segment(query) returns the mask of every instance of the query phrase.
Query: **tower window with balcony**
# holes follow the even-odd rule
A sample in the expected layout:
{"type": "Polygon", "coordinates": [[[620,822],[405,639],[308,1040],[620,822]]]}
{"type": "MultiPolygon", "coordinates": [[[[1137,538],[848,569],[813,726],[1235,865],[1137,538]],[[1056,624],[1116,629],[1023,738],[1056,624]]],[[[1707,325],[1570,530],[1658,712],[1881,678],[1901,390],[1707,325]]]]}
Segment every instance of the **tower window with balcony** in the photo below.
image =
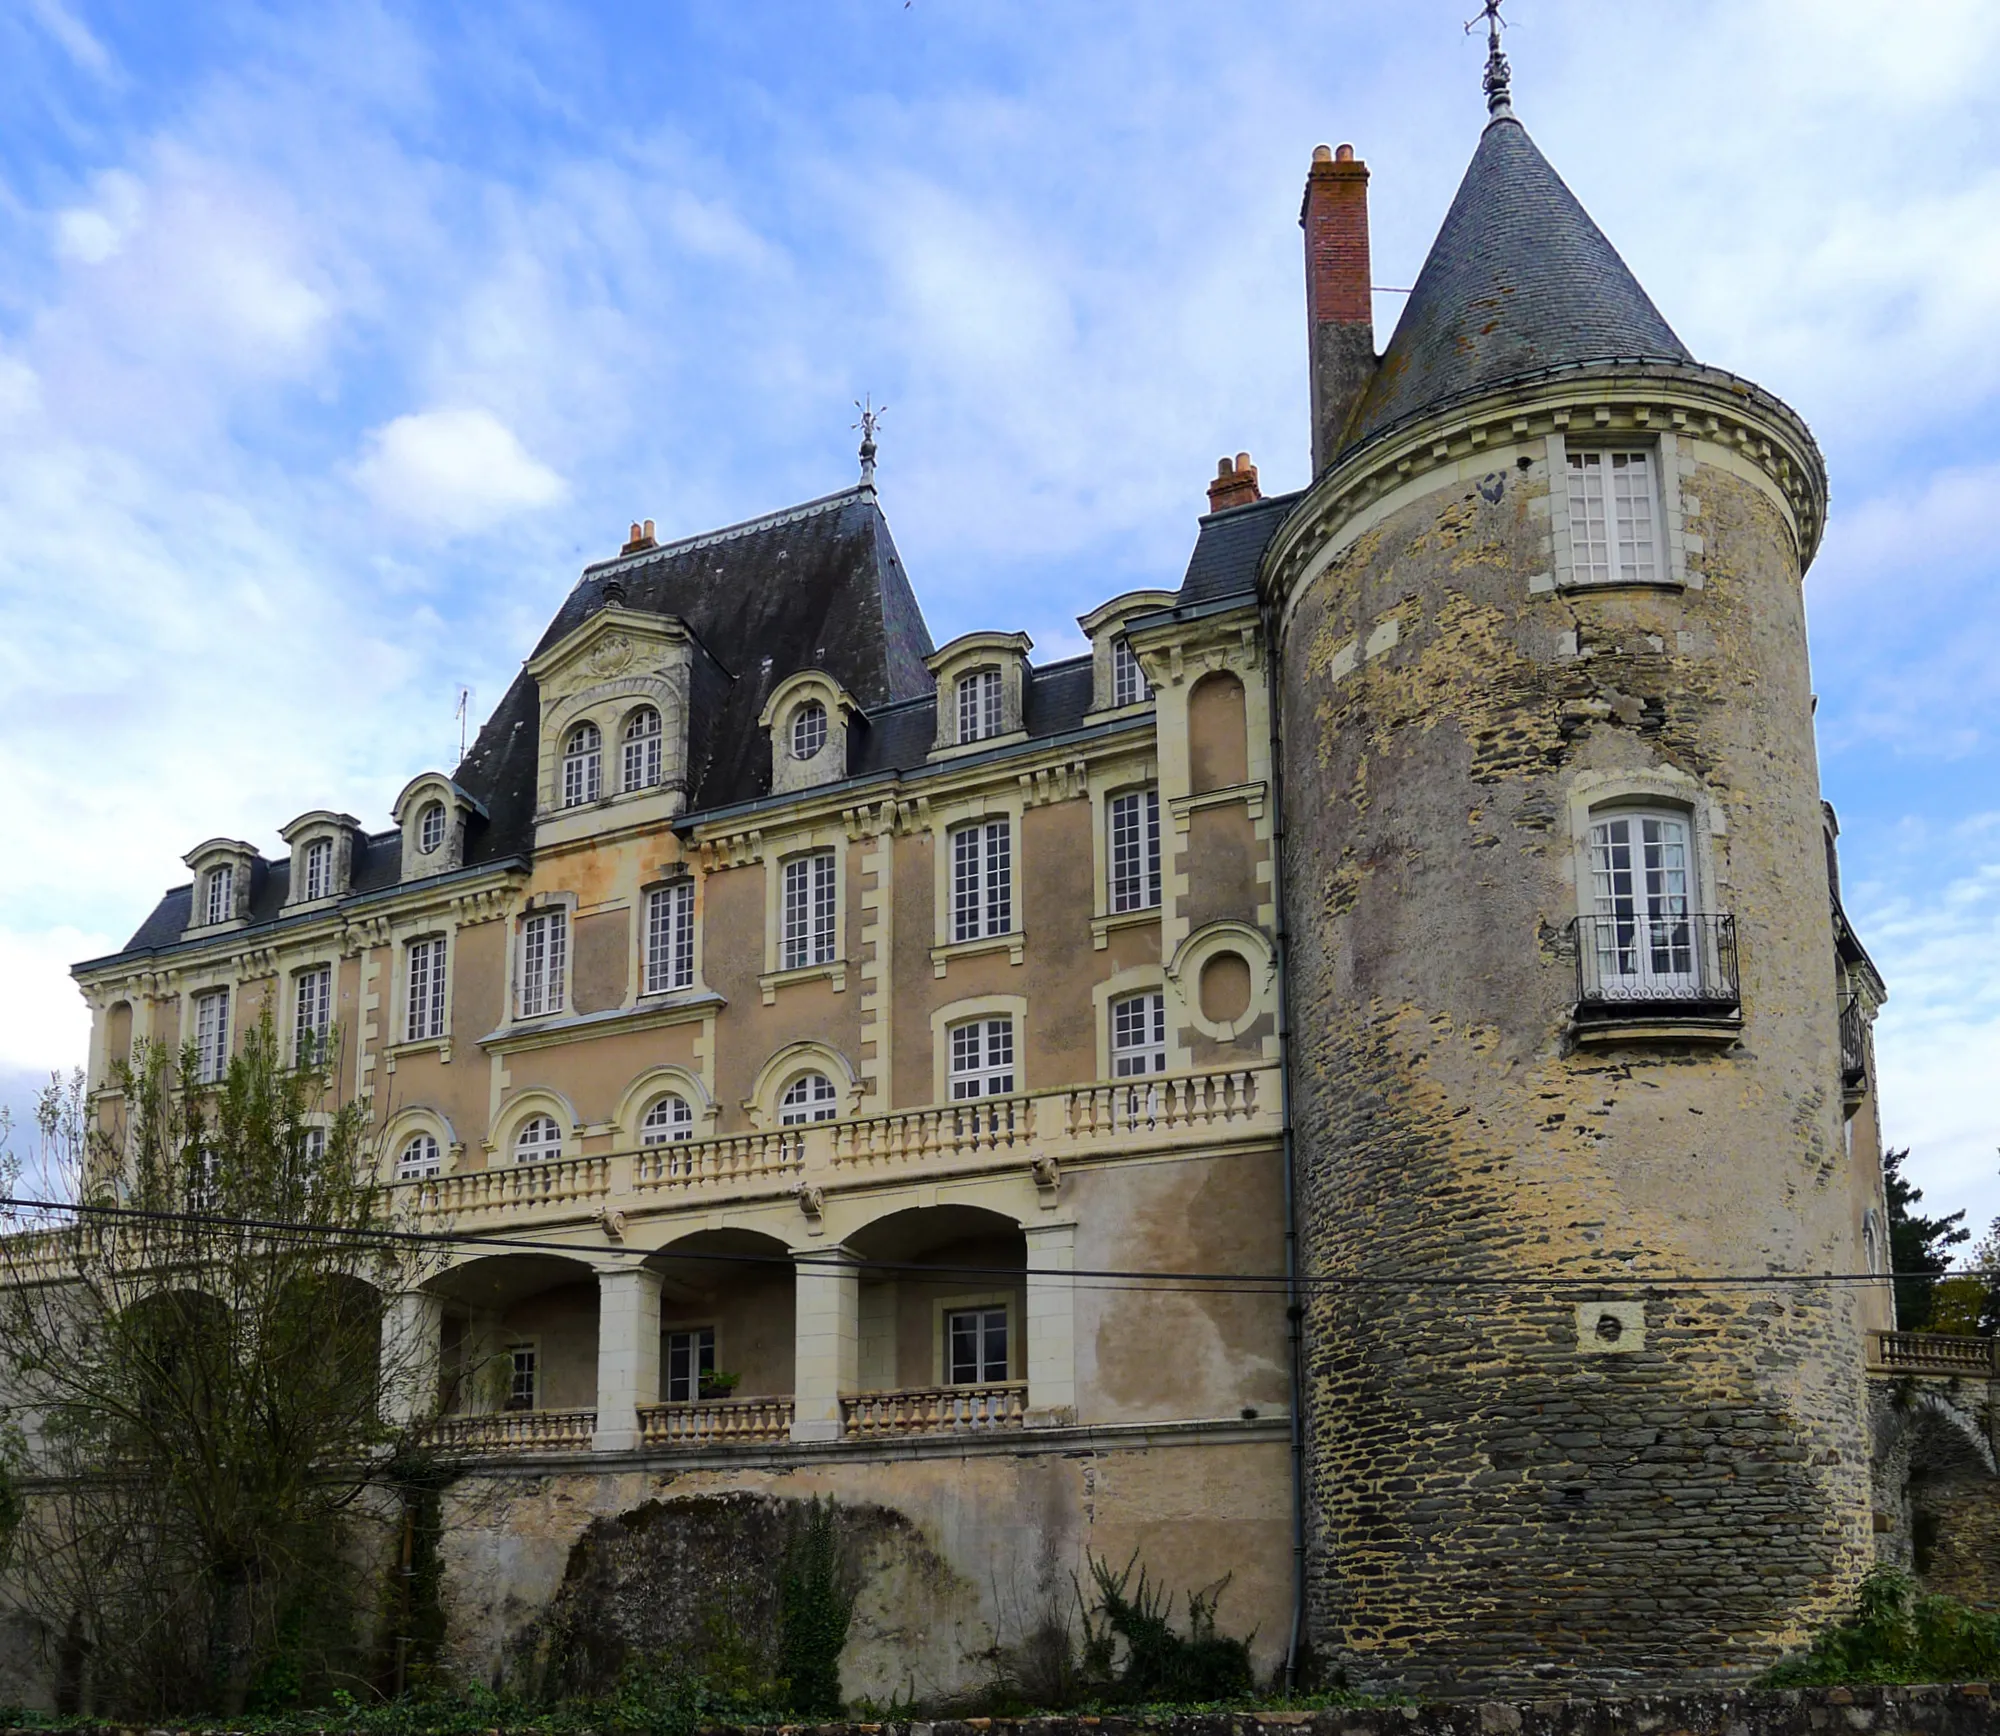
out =
{"type": "Polygon", "coordinates": [[[234,900],[235,876],[233,865],[224,864],[210,870],[205,883],[204,921],[212,925],[231,920],[235,914],[234,900]]]}
{"type": "Polygon", "coordinates": [[[1688,814],[1673,810],[1632,809],[1596,814],[1589,828],[1590,907],[1578,920],[1579,1001],[1589,1003],[1736,1003],[1735,927],[1730,916],[1704,913],[1697,906],[1697,880],[1688,814]]]}
{"type": "Polygon", "coordinates": [[[968,743],[999,735],[1002,730],[1004,714],[1002,672],[996,668],[986,668],[969,672],[958,679],[956,686],[957,708],[957,741],[968,743]]]}
{"type": "Polygon", "coordinates": [[[559,909],[529,916],[521,926],[518,1014],[525,1019],[562,1012],[565,1004],[567,912],[559,909]]]}
{"type": "Polygon", "coordinates": [[[1649,583],[1658,580],[1661,570],[1653,456],[1647,451],[1569,451],[1568,456],[1568,508],[1572,575],[1575,583],[1649,583]]]}
{"type": "Polygon", "coordinates": [[[635,711],[625,725],[623,746],[622,787],[628,792],[654,787],[663,781],[663,731],[660,713],[649,705],[635,711]]]}
{"type": "Polygon", "coordinates": [[[1158,907],[1162,898],[1161,855],[1159,797],[1156,788],[1115,796],[1108,806],[1110,877],[1110,908],[1115,914],[1158,907]]]}
{"type": "Polygon", "coordinates": [[[1004,1304],[952,1310],[945,1317],[946,1344],[945,1353],[947,1383],[954,1385],[1001,1383],[1009,1378],[1008,1310],[1004,1304]]]}
{"type": "Polygon", "coordinates": [[[303,898],[308,901],[326,898],[332,891],[334,846],[331,840],[323,838],[309,841],[303,855],[303,898]]]}
{"type": "Polygon", "coordinates": [[[651,891],[647,899],[646,943],[643,993],[656,994],[688,989],[694,984],[694,889],[691,881],[651,891]]]}
{"type": "Polygon", "coordinates": [[[1153,698],[1153,692],[1140,664],[1123,634],[1113,639],[1111,650],[1113,705],[1119,707],[1141,703],[1153,698]]]}
{"type": "Polygon", "coordinates": [[[194,997],[194,1027],[197,1056],[197,1077],[200,1083],[216,1083],[226,1070],[229,1048],[229,989],[218,988],[194,997]]]}
{"type": "Polygon", "coordinates": [[[781,1126],[795,1126],[834,1120],[838,1113],[838,1095],[831,1081],[822,1073],[810,1072],[801,1075],[790,1083],[780,1099],[778,1120],[781,1126]]]}
{"type": "Polygon", "coordinates": [[[1011,822],[1004,819],[963,827],[952,832],[953,898],[952,940],[963,941],[1007,934],[1012,928],[1011,822]]]}
{"type": "Polygon", "coordinates": [[[788,860],[783,865],[782,900],[782,968],[790,970],[833,962],[836,955],[836,868],[834,852],[827,851],[788,860]]]}
{"type": "Polygon", "coordinates": [[[1014,1028],[1012,1018],[1000,1017],[969,1021],[950,1028],[950,1094],[954,1101],[1012,1094],[1016,1088],[1014,1028]]]}
{"type": "Polygon", "coordinates": [[[566,809],[598,801],[602,791],[602,735],[595,724],[585,721],[570,732],[564,748],[562,770],[562,804],[566,809]]]}
{"type": "Polygon", "coordinates": [[[330,1030],[331,986],[331,967],[321,966],[298,973],[295,979],[295,1010],[294,1055],[300,1065],[310,1064],[321,1051],[330,1030]]]}

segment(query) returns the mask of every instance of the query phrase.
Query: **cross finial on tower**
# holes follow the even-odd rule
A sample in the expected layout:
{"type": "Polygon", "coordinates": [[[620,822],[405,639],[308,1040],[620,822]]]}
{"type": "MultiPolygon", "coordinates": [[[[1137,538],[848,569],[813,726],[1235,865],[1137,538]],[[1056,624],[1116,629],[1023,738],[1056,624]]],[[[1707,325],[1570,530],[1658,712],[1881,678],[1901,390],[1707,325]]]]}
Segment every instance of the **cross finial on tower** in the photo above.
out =
{"type": "Polygon", "coordinates": [[[872,406],[872,393],[863,400],[855,401],[855,406],[861,413],[860,419],[852,426],[862,432],[863,437],[860,447],[861,485],[870,488],[874,487],[877,446],[876,433],[882,415],[886,412],[887,406],[876,407],[872,406]]]}
{"type": "Polygon", "coordinates": [[[1489,53],[1483,81],[1490,114],[1495,118],[1512,116],[1510,96],[1510,70],[1507,58],[1501,47],[1500,31],[1507,26],[1499,11],[1504,0],[1484,0],[1481,13],[1465,25],[1468,35],[1483,21],[1488,25],[1489,53]]]}

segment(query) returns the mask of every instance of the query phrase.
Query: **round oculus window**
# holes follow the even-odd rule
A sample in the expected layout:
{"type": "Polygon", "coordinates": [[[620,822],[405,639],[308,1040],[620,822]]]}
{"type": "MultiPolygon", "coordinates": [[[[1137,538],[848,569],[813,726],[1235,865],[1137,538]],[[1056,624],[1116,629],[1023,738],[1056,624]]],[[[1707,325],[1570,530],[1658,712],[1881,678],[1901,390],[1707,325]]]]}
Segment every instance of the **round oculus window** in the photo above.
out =
{"type": "Polygon", "coordinates": [[[817,754],[826,742],[828,730],[827,714],[824,705],[815,700],[802,704],[793,714],[791,726],[791,751],[794,759],[807,760],[817,754]]]}
{"type": "Polygon", "coordinates": [[[435,852],[443,844],[446,827],[446,815],[443,803],[433,802],[425,807],[420,816],[418,844],[421,852],[427,855],[435,852]]]}

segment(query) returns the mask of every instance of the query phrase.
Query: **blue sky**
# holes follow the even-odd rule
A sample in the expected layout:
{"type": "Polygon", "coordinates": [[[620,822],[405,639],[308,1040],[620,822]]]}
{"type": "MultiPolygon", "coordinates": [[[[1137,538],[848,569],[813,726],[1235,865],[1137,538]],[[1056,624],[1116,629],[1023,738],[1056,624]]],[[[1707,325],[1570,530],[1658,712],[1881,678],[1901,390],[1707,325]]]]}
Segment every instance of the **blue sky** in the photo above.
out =
{"type": "MultiPolygon", "coordinates": [[[[1074,616],[1123,588],[1176,582],[1217,453],[1250,450],[1271,490],[1306,480],[1299,191],[1313,144],[1351,139],[1371,165],[1377,282],[1409,284],[1478,135],[1481,45],[1459,29],[1472,1],[738,0],[734,4],[160,5],[157,0],[0,0],[0,779],[11,836],[0,856],[0,1101],[81,1056],[84,1024],[65,966],[122,942],[198,840],[223,832],[276,848],[275,828],[308,807],[344,808],[377,827],[409,775],[456,758],[456,685],[490,705],[585,561],[612,552],[634,516],[684,534],[841,487],[854,475],[853,398],[885,400],[884,501],[935,633],[1022,626],[1046,657],[1078,647],[1074,616]]],[[[1698,356],[1759,379],[1812,421],[1834,474],[1831,530],[1808,584],[1826,789],[1841,811],[1850,904],[1893,989],[1880,1031],[1888,1130],[1933,1198],[2000,1215],[2000,591],[1992,523],[2000,479],[2000,11],[1972,0],[1513,1],[1516,107],[1698,356]]]]}

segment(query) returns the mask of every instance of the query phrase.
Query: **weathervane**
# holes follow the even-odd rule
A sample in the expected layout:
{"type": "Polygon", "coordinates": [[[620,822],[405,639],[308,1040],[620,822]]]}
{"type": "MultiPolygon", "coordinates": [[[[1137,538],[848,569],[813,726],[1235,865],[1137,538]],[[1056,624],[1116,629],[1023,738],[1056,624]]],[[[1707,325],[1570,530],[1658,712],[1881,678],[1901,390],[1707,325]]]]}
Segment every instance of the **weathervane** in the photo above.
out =
{"type": "Polygon", "coordinates": [[[1483,81],[1490,114],[1496,118],[1511,115],[1509,62],[1501,47],[1500,31],[1508,25],[1499,12],[1504,0],[1484,0],[1481,13],[1465,25],[1466,32],[1470,34],[1484,21],[1488,28],[1489,53],[1483,81]]]}
{"type": "Polygon", "coordinates": [[[888,406],[876,407],[872,406],[872,393],[864,399],[855,401],[855,406],[861,413],[860,419],[852,426],[862,432],[863,438],[860,446],[861,486],[872,488],[875,482],[876,434],[880,420],[888,406]]]}

